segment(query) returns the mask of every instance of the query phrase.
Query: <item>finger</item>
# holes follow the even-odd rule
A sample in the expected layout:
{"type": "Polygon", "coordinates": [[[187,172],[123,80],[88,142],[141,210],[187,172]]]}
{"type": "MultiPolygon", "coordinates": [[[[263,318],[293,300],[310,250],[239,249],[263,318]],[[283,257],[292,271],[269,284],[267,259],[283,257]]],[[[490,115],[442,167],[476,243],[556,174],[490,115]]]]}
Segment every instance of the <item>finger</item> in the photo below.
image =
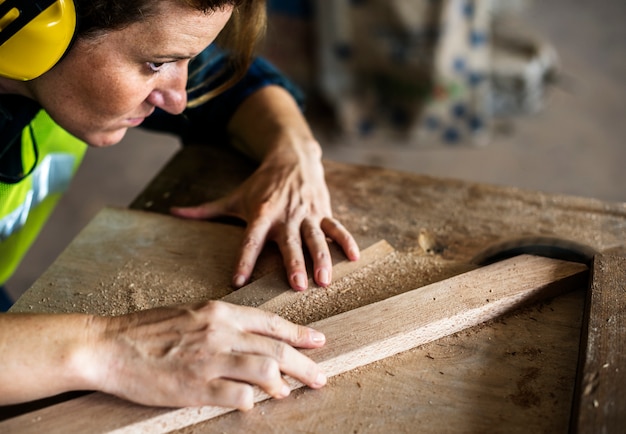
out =
{"type": "Polygon", "coordinates": [[[207,219],[228,214],[228,198],[222,198],[215,201],[207,202],[197,206],[185,207],[174,207],[170,208],[171,214],[184,218],[195,219],[207,219]]]}
{"type": "Polygon", "coordinates": [[[321,228],[327,236],[339,244],[342,248],[346,255],[350,260],[355,261],[359,259],[360,253],[358,245],[348,230],[338,221],[333,218],[324,218],[321,223],[321,228]]]}
{"type": "Polygon", "coordinates": [[[200,309],[214,322],[227,321],[241,331],[265,336],[280,340],[299,348],[315,348],[323,346],[325,342],[324,334],[312,328],[293,323],[274,313],[255,308],[243,306],[217,301],[210,301],[200,309]]]}
{"type": "Polygon", "coordinates": [[[302,225],[302,236],[306,244],[313,259],[314,277],[315,282],[319,285],[325,287],[330,284],[332,277],[332,262],[325,234],[318,225],[314,224],[309,220],[305,220],[302,225]]]}
{"type": "Polygon", "coordinates": [[[269,221],[262,219],[258,219],[249,225],[245,232],[233,278],[232,285],[236,288],[240,288],[249,280],[257,260],[264,246],[270,226],[269,221]]]}
{"type": "MultiPolygon", "coordinates": [[[[273,313],[254,308],[235,305],[217,301],[213,301],[208,303],[199,311],[210,318],[212,322],[219,323],[226,321],[233,326],[239,328],[239,334],[230,340],[230,351],[235,353],[254,354],[261,356],[270,357],[278,363],[280,371],[285,373],[311,387],[316,388],[322,387],[326,382],[326,377],[312,360],[291,346],[296,346],[302,348],[314,348],[322,346],[325,342],[325,336],[321,333],[310,328],[292,323],[273,313]]],[[[219,372],[224,372],[224,363],[219,372]]]]}
{"type": "MultiPolygon", "coordinates": [[[[244,357],[245,363],[254,364],[246,367],[246,372],[253,377],[247,377],[246,381],[252,382],[261,386],[272,396],[285,397],[289,393],[281,376],[281,372],[313,388],[319,388],[325,385],[327,380],[316,363],[299,351],[282,341],[250,333],[242,335],[233,346],[233,350],[248,354],[257,354],[257,358],[244,357]]],[[[243,375],[243,371],[237,375],[243,375]]]]}
{"type": "Polygon", "coordinates": [[[292,288],[297,291],[303,291],[307,289],[308,285],[308,280],[304,258],[304,256],[300,233],[292,230],[289,226],[285,226],[283,234],[279,236],[277,243],[282,255],[288,278],[289,283],[292,288]]]}
{"type": "MultiPolygon", "coordinates": [[[[288,384],[283,379],[278,361],[270,356],[263,356],[255,354],[248,354],[238,353],[236,354],[231,354],[227,364],[228,368],[224,376],[235,380],[257,385],[269,395],[275,398],[280,399],[289,395],[291,390],[288,384]]],[[[270,339],[254,335],[248,335],[255,339],[270,339]]],[[[249,346],[244,344],[242,347],[249,346]]]]}
{"type": "Polygon", "coordinates": [[[223,378],[212,379],[207,388],[207,392],[208,396],[202,405],[213,405],[230,408],[235,408],[244,411],[252,409],[254,405],[254,393],[250,384],[223,378]]]}

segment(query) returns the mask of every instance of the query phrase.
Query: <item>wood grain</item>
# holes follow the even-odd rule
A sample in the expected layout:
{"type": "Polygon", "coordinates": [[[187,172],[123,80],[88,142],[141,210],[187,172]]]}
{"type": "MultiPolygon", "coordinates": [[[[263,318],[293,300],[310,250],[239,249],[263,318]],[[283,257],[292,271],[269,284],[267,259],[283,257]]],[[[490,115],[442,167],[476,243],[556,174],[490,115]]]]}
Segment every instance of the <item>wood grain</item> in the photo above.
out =
{"type": "MultiPolygon", "coordinates": [[[[119,315],[138,310],[167,305],[198,302],[222,297],[224,301],[256,307],[277,297],[266,309],[271,310],[288,304],[299,296],[288,285],[279,255],[265,251],[259,260],[255,274],[261,275],[239,290],[233,292],[230,282],[236,255],[243,236],[242,227],[213,222],[188,220],[142,211],[108,207],[99,212],[55,262],[11,308],[11,312],[35,312],[46,313],[79,312],[103,315],[119,315]]],[[[363,250],[359,261],[347,261],[344,254],[335,243],[329,245],[333,264],[333,283],[393,251],[393,247],[385,241],[380,241],[363,250]]],[[[314,282],[310,278],[308,287],[315,288],[314,282]]]]}
{"type": "Polygon", "coordinates": [[[138,310],[167,305],[198,302],[221,297],[232,291],[231,278],[238,248],[243,237],[243,228],[214,222],[185,220],[168,215],[110,207],[103,209],[79,234],[52,265],[11,308],[12,312],[62,313],[75,312],[105,315],[119,315],[138,310]]]}
{"type": "MultiPolygon", "coordinates": [[[[186,433],[203,432],[359,432],[378,433],[419,431],[437,434],[443,431],[474,432],[506,431],[567,432],[573,399],[586,282],[579,290],[518,312],[486,327],[475,327],[332,379],[333,388],[316,391],[303,389],[285,401],[268,400],[244,416],[235,412],[182,431],[186,433]]],[[[588,198],[559,195],[390,170],[369,165],[347,164],[328,160],[324,162],[326,179],[333,197],[333,215],[347,227],[363,247],[380,238],[389,241],[396,250],[390,260],[358,282],[353,296],[343,298],[358,307],[381,299],[361,296],[370,289],[392,295],[453,276],[470,269],[459,269],[488,246],[521,237],[553,237],[572,240],[598,251],[623,247],[626,224],[626,203],[609,202],[588,198]],[[426,246],[419,239],[421,232],[428,234],[426,246]]],[[[222,197],[242,182],[256,167],[226,146],[200,146],[184,146],[132,205],[137,208],[163,212],[180,203],[193,205],[222,197]]]]}
{"type": "Polygon", "coordinates": [[[599,254],[594,258],[591,283],[587,296],[582,332],[581,353],[581,366],[579,372],[575,405],[571,431],[581,433],[612,433],[623,432],[626,426],[626,400],[624,399],[626,391],[626,353],[626,257],[613,255],[599,254]]]}
{"type": "MultiPolygon", "coordinates": [[[[336,375],[437,339],[494,318],[542,298],[550,297],[574,287],[587,277],[585,265],[532,256],[520,256],[457,276],[311,324],[327,335],[327,345],[320,349],[305,351],[311,358],[319,363],[329,376],[336,375]]],[[[95,393],[90,395],[9,420],[0,424],[0,432],[38,433],[44,430],[49,433],[91,432],[95,433],[114,432],[152,433],[173,431],[231,411],[220,407],[172,409],[142,407],[104,394],[95,393]]],[[[267,395],[256,389],[255,402],[267,399],[267,395]]],[[[301,388],[300,383],[290,380],[291,388],[301,388]]]]}

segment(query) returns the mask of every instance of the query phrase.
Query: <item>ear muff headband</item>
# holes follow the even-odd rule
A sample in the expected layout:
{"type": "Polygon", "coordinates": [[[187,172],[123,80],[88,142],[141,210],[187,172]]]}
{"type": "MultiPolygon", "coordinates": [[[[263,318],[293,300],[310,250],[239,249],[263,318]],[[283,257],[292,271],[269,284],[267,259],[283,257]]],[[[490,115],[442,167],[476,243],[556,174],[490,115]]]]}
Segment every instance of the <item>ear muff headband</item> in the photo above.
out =
{"type": "Polygon", "coordinates": [[[76,26],[76,15],[73,0],[0,0],[0,76],[18,80],[30,80],[41,75],[53,67],[63,56],[71,44],[76,26]]]}

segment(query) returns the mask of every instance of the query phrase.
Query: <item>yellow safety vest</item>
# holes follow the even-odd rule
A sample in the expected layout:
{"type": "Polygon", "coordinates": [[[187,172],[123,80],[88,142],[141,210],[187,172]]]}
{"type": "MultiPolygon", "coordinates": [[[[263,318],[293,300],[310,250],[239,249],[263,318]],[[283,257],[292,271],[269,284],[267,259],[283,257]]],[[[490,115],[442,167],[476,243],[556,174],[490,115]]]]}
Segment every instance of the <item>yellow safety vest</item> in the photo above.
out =
{"type": "Polygon", "coordinates": [[[40,110],[30,123],[23,129],[21,137],[23,168],[29,168],[36,164],[34,170],[20,182],[14,184],[0,183],[0,284],[5,283],[14,272],[39,233],[61,196],[66,190],[84,155],[87,145],[64,130],[53,121],[44,110],[40,110]],[[38,156],[37,162],[33,146],[37,146],[38,156]]]}

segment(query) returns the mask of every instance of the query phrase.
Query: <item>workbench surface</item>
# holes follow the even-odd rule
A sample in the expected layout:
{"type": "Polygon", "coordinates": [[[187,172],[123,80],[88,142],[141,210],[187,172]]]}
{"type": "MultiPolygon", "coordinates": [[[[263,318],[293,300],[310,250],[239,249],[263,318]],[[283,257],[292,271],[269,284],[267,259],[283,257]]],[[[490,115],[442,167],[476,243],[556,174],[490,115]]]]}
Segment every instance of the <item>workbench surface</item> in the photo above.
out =
{"type": "MultiPolygon", "coordinates": [[[[561,432],[567,431],[571,413],[579,348],[585,288],[572,288],[571,292],[515,312],[493,322],[461,332],[333,378],[322,390],[300,389],[283,401],[265,400],[247,413],[233,412],[180,431],[188,433],[201,428],[215,432],[561,432]]],[[[568,239],[600,251],[623,249],[626,241],[626,204],[485,185],[325,161],[326,175],[332,197],[335,216],[350,229],[363,248],[383,238],[396,250],[339,285],[352,286],[343,300],[330,295],[344,292],[329,287],[328,308],[303,312],[293,320],[309,322],[435,282],[477,267],[471,260],[490,245],[523,237],[555,237],[568,239]]],[[[110,261],[101,250],[104,276],[88,266],[84,272],[63,255],[14,306],[13,311],[89,311],[114,315],[160,303],[192,301],[207,294],[216,299],[229,292],[230,262],[242,228],[227,221],[223,236],[233,241],[230,246],[212,246],[207,242],[199,255],[213,256],[215,281],[199,293],[177,291],[175,297],[165,294],[175,285],[180,288],[181,267],[189,275],[207,266],[201,257],[176,250],[193,243],[187,237],[165,255],[117,261],[124,254],[124,245],[141,245],[131,234],[171,227],[174,218],[146,217],[152,224],[118,238],[110,261]],[[114,304],[103,291],[93,290],[129,274],[129,267],[142,261],[155,273],[149,291],[133,284],[132,297],[116,297],[114,304]],[[71,266],[78,272],[60,279],[59,270],[71,266]],[[175,269],[167,255],[178,257],[175,269]]],[[[218,147],[189,146],[179,152],[130,207],[164,214],[173,205],[190,205],[223,196],[251,173],[255,165],[240,154],[218,147]]],[[[282,269],[277,249],[268,246],[252,279],[282,269]]],[[[70,246],[74,259],[81,248],[92,248],[96,241],[106,248],[108,240],[95,240],[92,244],[70,246]]],[[[176,226],[191,232],[205,223],[176,221],[176,226]]],[[[196,287],[203,287],[202,277],[193,276],[196,287]]]]}

